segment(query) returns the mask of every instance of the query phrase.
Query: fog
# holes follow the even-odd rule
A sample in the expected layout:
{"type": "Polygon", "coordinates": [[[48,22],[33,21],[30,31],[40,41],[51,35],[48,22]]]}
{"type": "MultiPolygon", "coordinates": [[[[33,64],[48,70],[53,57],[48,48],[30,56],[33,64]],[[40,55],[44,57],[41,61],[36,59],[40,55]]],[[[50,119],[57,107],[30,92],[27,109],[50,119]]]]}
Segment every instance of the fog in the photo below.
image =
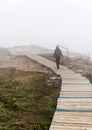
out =
{"type": "Polygon", "coordinates": [[[39,45],[52,49],[54,49],[57,44],[59,44],[65,47],[69,48],[70,51],[81,52],[79,53],[87,54],[92,56],[92,0],[0,0],[0,46],[3,47],[8,47],[15,46],[26,45],[30,44],[39,45]]]}

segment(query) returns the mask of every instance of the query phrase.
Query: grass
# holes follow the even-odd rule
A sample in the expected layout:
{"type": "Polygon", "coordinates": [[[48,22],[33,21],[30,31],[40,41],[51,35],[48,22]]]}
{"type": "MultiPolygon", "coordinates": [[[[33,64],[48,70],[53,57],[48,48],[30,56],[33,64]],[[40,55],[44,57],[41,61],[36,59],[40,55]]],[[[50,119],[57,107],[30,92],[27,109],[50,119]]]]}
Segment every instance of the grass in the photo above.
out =
{"type": "Polygon", "coordinates": [[[0,75],[0,130],[48,130],[55,110],[57,99],[59,92],[59,81],[50,81],[50,74],[39,73],[35,73],[19,71],[14,70],[13,73],[13,75],[11,74],[8,75],[10,76],[7,76],[10,71],[5,70],[1,70],[5,72],[0,75]],[[49,79],[50,84],[49,86],[48,81],[49,79]]]}

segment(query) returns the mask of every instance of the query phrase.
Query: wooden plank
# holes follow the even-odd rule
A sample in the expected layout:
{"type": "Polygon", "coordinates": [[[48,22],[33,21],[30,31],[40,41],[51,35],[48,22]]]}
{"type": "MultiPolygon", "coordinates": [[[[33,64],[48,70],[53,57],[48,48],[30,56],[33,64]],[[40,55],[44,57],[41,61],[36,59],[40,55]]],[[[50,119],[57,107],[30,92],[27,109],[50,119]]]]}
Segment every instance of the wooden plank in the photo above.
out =
{"type": "Polygon", "coordinates": [[[70,76],[72,77],[68,76],[70,77],[66,76],[67,77],[62,76],[62,79],[69,79],[74,80],[72,79],[81,80],[79,79],[83,80],[87,78],[85,77],[79,76],[79,77],[75,75],[76,76],[70,76]]]}
{"type": "Polygon", "coordinates": [[[92,96],[92,92],[85,92],[87,91],[83,92],[78,92],[74,91],[76,92],[60,92],[60,97],[68,97],[66,96],[71,97],[88,97],[92,96]]]}
{"type": "Polygon", "coordinates": [[[92,130],[92,113],[87,113],[75,112],[71,113],[73,112],[55,112],[53,120],[51,125],[50,130],[92,130]]]}
{"type": "Polygon", "coordinates": [[[77,86],[81,87],[85,86],[90,87],[92,88],[92,84],[88,83],[84,84],[86,83],[79,83],[81,84],[77,83],[73,83],[69,84],[68,83],[64,84],[62,82],[62,86],[66,86],[64,87],[69,86],[77,86]]]}
{"type": "Polygon", "coordinates": [[[58,98],[58,101],[63,102],[68,102],[66,101],[70,102],[72,101],[73,102],[92,102],[92,98],[88,98],[84,97],[86,98],[58,98]]]}
{"type": "Polygon", "coordinates": [[[92,91],[92,85],[90,84],[77,84],[73,83],[75,84],[62,84],[61,89],[63,91],[92,91]]]}
{"type": "Polygon", "coordinates": [[[74,85],[77,84],[82,85],[87,84],[85,85],[90,85],[90,82],[88,81],[83,82],[83,81],[78,82],[74,81],[70,82],[72,81],[68,82],[66,82],[62,81],[62,85],[66,85],[66,84],[70,85],[74,85]]]}
{"type": "Polygon", "coordinates": [[[75,87],[69,86],[71,87],[62,87],[61,90],[64,91],[92,91],[92,88],[86,87],[81,87],[83,88],[79,87],[75,87]]]}
{"type": "Polygon", "coordinates": [[[87,87],[92,88],[92,84],[89,83],[85,84],[86,83],[83,84],[79,83],[81,84],[76,83],[78,84],[74,83],[73,84],[71,83],[72,84],[65,83],[67,84],[62,84],[62,88],[65,87],[65,88],[68,87],[68,88],[71,87],[77,87],[82,88],[86,87],[89,88],[87,87]]]}
{"type": "Polygon", "coordinates": [[[58,98],[57,107],[57,109],[61,109],[72,110],[92,110],[92,98],[58,98]]]}
{"type": "Polygon", "coordinates": [[[85,79],[64,79],[63,78],[62,83],[90,83],[89,80],[85,79]]]}
{"type": "Polygon", "coordinates": [[[63,126],[55,125],[51,125],[50,129],[48,130],[92,130],[92,127],[88,128],[89,127],[81,127],[83,128],[76,126],[63,126]]]}
{"type": "Polygon", "coordinates": [[[82,77],[82,75],[81,74],[71,73],[73,74],[69,73],[66,73],[62,72],[61,75],[61,77],[82,77]]]}

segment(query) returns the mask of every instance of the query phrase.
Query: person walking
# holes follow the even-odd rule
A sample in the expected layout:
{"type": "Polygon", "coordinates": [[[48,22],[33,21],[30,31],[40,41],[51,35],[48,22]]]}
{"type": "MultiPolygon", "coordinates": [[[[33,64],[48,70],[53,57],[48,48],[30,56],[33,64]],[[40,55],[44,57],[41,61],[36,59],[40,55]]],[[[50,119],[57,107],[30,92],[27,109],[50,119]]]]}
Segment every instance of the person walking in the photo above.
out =
{"type": "Polygon", "coordinates": [[[56,46],[56,49],[54,51],[54,55],[56,62],[57,69],[59,69],[60,61],[61,57],[63,57],[62,52],[59,47],[60,46],[56,46]]]}

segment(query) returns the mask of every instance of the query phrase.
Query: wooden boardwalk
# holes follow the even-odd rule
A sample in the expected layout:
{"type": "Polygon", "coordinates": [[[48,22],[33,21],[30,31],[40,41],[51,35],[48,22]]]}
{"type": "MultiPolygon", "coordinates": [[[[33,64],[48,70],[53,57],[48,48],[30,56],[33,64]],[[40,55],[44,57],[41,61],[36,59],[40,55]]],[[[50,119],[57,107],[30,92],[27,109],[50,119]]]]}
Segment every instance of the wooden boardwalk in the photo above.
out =
{"type": "Polygon", "coordinates": [[[84,77],[81,76],[81,74],[74,73],[73,71],[64,66],[60,66],[60,69],[58,70],[57,71],[55,63],[51,61],[37,55],[31,55],[26,52],[25,55],[26,55],[31,58],[48,67],[49,68],[51,68],[56,74],[61,76],[62,80],[62,82],[60,94],[57,100],[57,104],[55,112],[53,116],[52,122],[50,127],[49,130],[92,130],[92,86],[88,80],[84,77]]]}
{"type": "MultiPolygon", "coordinates": [[[[71,76],[72,71],[70,69],[70,74],[68,71],[68,73],[66,72],[62,73],[61,77],[62,79],[62,84],[59,99],[58,97],[56,110],[54,114],[54,115],[50,128],[50,130],[92,130],[92,97],[92,86],[89,81],[85,78],[84,79],[81,75],[77,76],[79,75],[75,73],[72,75],[71,76]]],[[[67,72],[67,69],[66,70],[67,72]]]]}

